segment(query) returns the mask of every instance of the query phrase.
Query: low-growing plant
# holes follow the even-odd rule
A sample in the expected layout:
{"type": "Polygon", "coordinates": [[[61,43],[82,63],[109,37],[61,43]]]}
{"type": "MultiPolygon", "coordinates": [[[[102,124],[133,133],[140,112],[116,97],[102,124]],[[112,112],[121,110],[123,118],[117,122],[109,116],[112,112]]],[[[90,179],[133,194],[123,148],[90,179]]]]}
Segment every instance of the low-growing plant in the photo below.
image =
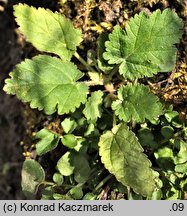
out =
{"type": "Polygon", "coordinates": [[[28,7],[25,3],[14,6],[16,21],[26,40],[42,53],[17,65],[6,81],[4,89],[8,94],[16,95],[21,101],[29,103],[31,107],[42,111],[48,115],[57,114],[63,116],[61,124],[62,130],[58,133],[46,128],[41,129],[36,135],[36,158],[27,158],[23,164],[22,173],[22,190],[28,198],[34,198],[37,194],[40,186],[40,199],[117,199],[120,193],[123,199],[183,199],[187,188],[187,159],[186,128],[185,123],[180,120],[178,112],[173,110],[172,106],[168,106],[152,93],[147,84],[147,79],[161,72],[170,72],[174,69],[176,64],[177,50],[175,45],[181,39],[183,23],[174,11],[167,9],[162,11],[158,10],[149,15],[143,11],[131,18],[124,30],[118,25],[114,27],[112,33],[102,33],[99,37],[97,43],[97,56],[90,64],[78,54],[77,47],[81,44],[83,37],[80,29],[75,29],[71,21],[60,14],[41,8],[28,7]],[[44,170],[37,160],[44,155],[54,150],[61,145],[65,147],[56,163],[56,169],[51,180],[46,179],[44,170]],[[85,67],[80,70],[76,59],[85,67]],[[114,193],[108,194],[108,187],[114,193]]]}

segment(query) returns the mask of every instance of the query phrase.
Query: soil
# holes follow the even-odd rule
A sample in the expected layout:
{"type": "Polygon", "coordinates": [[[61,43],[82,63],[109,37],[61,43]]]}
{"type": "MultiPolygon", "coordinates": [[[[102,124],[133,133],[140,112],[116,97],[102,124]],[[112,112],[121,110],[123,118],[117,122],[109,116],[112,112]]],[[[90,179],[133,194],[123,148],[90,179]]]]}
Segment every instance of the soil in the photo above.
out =
{"type": "Polygon", "coordinates": [[[17,43],[17,40],[15,32],[15,26],[12,18],[6,9],[0,12],[0,32],[2,32],[0,35],[0,199],[23,199],[24,197],[21,191],[20,184],[20,172],[23,160],[22,151],[20,144],[22,137],[24,129],[23,108],[22,103],[18,101],[15,97],[7,95],[5,93],[2,89],[4,85],[4,80],[15,65],[17,63],[21,60],[21,50],[17,43]]]}
{"type": "Polygon", "coordinates": [[[15,200],[21,199],[25,199],[25,198],[21,190],[21,170],[22,164],[25,158],[23,155],[23,147],[21,144],[23,139],[25,139],[26,130],[26,126],[28,126],[27,115],[25,114],[26,106],[19,101],[15,96],[8,95],[3,91],[4,81],[8,76],[9,72],[14,68],[16,64],[20,62],[26,57],[30,57],[35,51],[31,45],[27,45],[23,46],[20,42],[16,31],[17,26],[14,20],[13,11],[13,5],[19,3],[26,3],[33,6],[38,7],[47,7],[54,11],[56,10],[57,2],[48,0],[46,1],[17,1],[0,0],[0,69],[0,199],[15,200]]]}

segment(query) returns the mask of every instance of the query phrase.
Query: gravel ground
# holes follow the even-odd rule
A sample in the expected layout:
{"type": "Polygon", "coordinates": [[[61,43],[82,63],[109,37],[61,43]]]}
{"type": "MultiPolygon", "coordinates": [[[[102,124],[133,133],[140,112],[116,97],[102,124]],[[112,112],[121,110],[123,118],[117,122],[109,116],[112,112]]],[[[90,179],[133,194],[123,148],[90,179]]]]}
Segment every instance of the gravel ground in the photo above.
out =
{"type": "MultiPolygon", "coordinates": [[[[12,70],[16,63],[20,62],[21,53],[20,49],[17,43],[16,33],[14,32],[15,28],[12,17],[5,8],[4,11],[0,11],[0,75],[0,199],[23,199],[24,197],[21,191],[20,182],[20,174],[22,162],[23,161],[22,150],[20,143],[22,136],[24,128],[23,105],[15,97],[7,95],[5,93],[2,89],[4,85],[4,80],[8,75],[8,73],[12,70]]],[[[0,9],[3,10],[2,6],[0,9]]]]}

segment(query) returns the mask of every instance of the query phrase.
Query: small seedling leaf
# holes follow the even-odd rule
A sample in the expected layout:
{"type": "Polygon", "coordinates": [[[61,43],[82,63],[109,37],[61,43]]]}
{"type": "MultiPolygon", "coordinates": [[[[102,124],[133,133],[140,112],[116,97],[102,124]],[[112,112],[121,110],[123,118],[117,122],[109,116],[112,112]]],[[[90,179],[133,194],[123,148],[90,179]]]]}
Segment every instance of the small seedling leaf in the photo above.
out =
{"type": "Polygon", "coordinates": [[[161,129],[161,133],[165,139],[169,139],[168,140],[173,137],[174,133],[174,129],[170,126],[163,126],[161,129]]]}
{"type": "Polygon", "coordinates": [[[166,146],[165,147],[158,149],[159,150],[155,152],[154,155],[159,166],[160,167],[164,170],[174,170],[174,157],[172,149],[166,146]]]}
{"type": "Polygon", "coordinates": [[[58,160],[57,164],[57,168],[62,175],[67,176],[68,176],[72,175],[75,167],[74,166],[72,163],[71,151],[70,153],[69,151],[67,152],[58,160]]]}
{"type": "Polygon", "coordinates": [[[174,160],[175,164],[182,164],[186,162],[187,162],[187,143],[182,140],[179,140],[180,149],[178,153],[175,157],[174,160]]]}
{"type": "Polygon", "coordinates": [[[75,168],[74,173],[74,177],[77,183],[85,183],[87,181],[91,171],[88,160],[87,159],[85,154],[76,153],[72,155],[73,157],[73,161],[75,168]]]}
{"type": "Polygon", "coordinates": [[[45,173],[43,169],[40,164],[36,161],[31,159],[28,159],[24,161],[21,174],[22,178],[22,182],[21,183],[22,187],[22,191],[23,191],[27,198],[34,198],[38,190],[39,185],[45,180],[45,173]]]}
{"type": "Polygon", "coordinates": [[[39,156],[40,156],[56,148],[58,144],[59,138],[58,134],[54,133],[46,128],[43,129],[38,132],[37,131],[36,138],[41,140],[38,143],[37,141],[36,147],[36,151],[39,156]]]}
{"type": "Polygon", "coordinates": [[[62,175],[59,173],[54,173],[53,177],[53,181],[59,186],[62,185],[64,180],[62,175]]]}
{"type": "Polygon", "coordinates": [[[76,121],[70,118],[66,118],[62,121],[61,125],[63,129],[64,132],[67,133],[72,133],[77,126],[77,125],[76,121]]]}
{"type": "Polygon", "coordinates": [[[152,147],[151,148],[153,149],[157,147],[158,147],[158,145],[154,139],[154,136],[151,130],[152,129],[150,129],[146,127],[145,128],[141,128],[138,132],[137,136],[139,141],[142,146],[152,147]]]}
{"type": "Polygon", "coordinates": [[[96,195],[92,193],[88,193],[84,195],[83,200],[95,200],[97,196],[98,195],[96,195]]]}
{"type": "Polygon", "coordinates": [[[175,172],[186,173],[187,173],[187,162],[183,164],[179,164],[175,166],[175,172]]]}
{"type": "Polygon", "coordinates": [[[77,186],[76,186],[72,188],[69,192],[74,199],[77,200],[81,199],[83,196],[83,192],[81,187],[77,186]]]}
{"type": "Polygon", "coordinates": [[[69,148],[73,148],[77,145],[77,141],[78,142],[76,137],[72,134],[68,134],[64,135],[61,139],[61,140],[63,144],[64,145],[69,148]]]}
{"type": "Polygon", "coordinates": [[[94,122],[98,120],[96,119],[101,117],[101,110],[100,106],[102,102],[103,92],[101,91],[95,91],[97,92],[93,92],[89,98],[88,99],[88,100],[85,105],[85,110],[84,108],[83,113],[87,119],[88,120],[92,121],[94,122]]]}

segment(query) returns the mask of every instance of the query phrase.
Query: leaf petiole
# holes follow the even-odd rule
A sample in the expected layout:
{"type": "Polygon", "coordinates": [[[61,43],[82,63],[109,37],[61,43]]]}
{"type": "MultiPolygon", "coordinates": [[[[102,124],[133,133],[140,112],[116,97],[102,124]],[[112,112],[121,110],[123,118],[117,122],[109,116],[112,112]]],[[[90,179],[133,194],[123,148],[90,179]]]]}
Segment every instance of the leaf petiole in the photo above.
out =
{"type": "Polygon", "coordinates": [[[42,184],[45,185],[54,186],[56,184],[53,182],[44,181],[39,184],[42,185],[42,184]]]}
{"type": "Polygon", "coordinates": [[[83,58],[76,52],[75,51],[74,55],[87,69],[91,72],[96,72],[83,58]]]}
{"type": "Polygon", "coordinates": [[[111,179],[113,175],[111,174],[110,174],[107,176],[97,185],[93,191],[93,194],[97,193],[97,192],[101,187],[102,189],[102,187],[107,181],[111,179]]]}

